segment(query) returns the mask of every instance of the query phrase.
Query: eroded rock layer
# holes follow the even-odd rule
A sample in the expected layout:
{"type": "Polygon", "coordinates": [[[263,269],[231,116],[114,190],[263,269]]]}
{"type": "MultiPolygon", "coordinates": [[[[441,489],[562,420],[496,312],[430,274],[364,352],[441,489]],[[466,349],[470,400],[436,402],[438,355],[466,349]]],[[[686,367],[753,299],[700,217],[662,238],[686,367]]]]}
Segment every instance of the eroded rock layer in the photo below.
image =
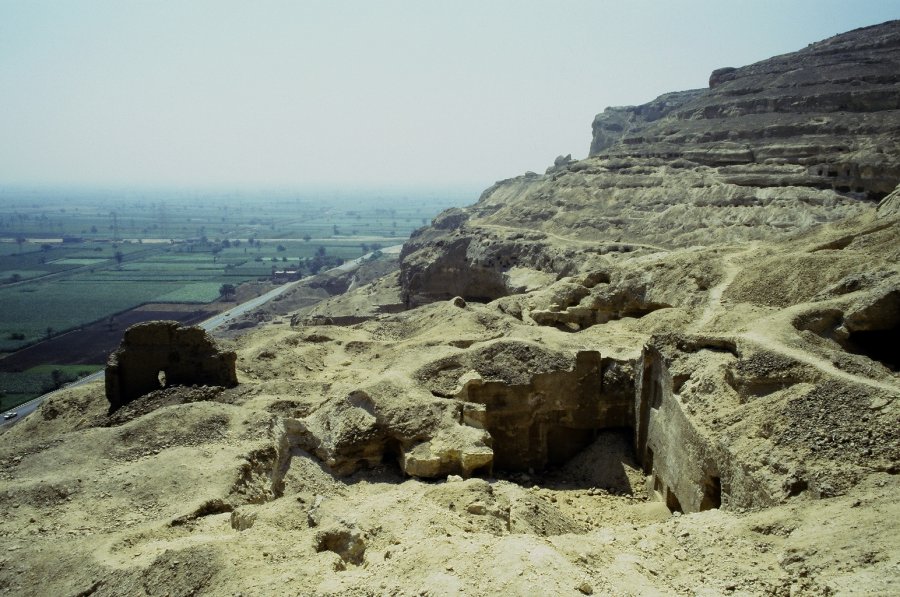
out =
{"type": "Polygon", "coordinates": [[[897,197],[897,44],[899,22],[849,33],[749,67],[718,69],[708,89],[669,94],[643,106],[607,110],[595,121],[592,157],[582,161],[560,158],[544,175],[530,174],[496,184],[472,207],[447,211],[404,245],[399,274],[350,284],[346,294],[315,304],[309,290],[250,316],[233,352],[214,352],[209,339],[168,325],[130,331],[107,376],[114,387],[132,357],[142,383],[111,395],[130,402],[110,413],[103,388],[90,385],[58,392],[0,440],[0,515],[0,593],[63,595],[241,594],[382,595],[441,594],[885,595],[895,593],[900,567],[900,377],[896,343],[900,320],[900,214],[897,197]],[[235,368],[207,382],[208,360],[235,368]]]}

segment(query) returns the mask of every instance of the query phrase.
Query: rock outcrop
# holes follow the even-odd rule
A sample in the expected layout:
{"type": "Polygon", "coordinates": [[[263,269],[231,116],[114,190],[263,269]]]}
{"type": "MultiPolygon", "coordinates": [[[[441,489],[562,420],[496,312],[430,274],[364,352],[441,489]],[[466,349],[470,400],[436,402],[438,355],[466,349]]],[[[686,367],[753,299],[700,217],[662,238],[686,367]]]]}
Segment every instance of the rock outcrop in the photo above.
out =
{"type": "MultiPolygon", "coordinates": [[[[535,288],[537,284],[596,269],[601,256],[659,252],[679,247],[779,238],[865,211],[898,187],[900,176],[900,20],[844,34],[801,50],[745,67],[715,71],[710,89],[669,93],[641,106],[609,108],[595,119],[591,156],[578,162],[562,158],[542,176],[532,173],[499,182],[484,192],[476,204],[438,218],[403,246],[400,279],[408,306],[459,295],[470,300],[489,300],[535,288]]],[[[880,212],[894,213],[890,199],[880,212]]]]}
{"type": "Polygon", "coordinates": [[[395,460],[406,474],[417,477],[434,478],[455,474],[467,477],[478,471],[484,473],[491,470],[493,455],[490,436],[482,429],[483,409],[474,404],[466,404],[416,395],[416,391],[408,386],[400,388],[390,383],[379,383],[365,391],[357,389],[345,397],[329,400],[304,419],[288,419],[285,424],[292,445],[317,455],[336,475],[348,475],[363,467],[373,467],[395,460]]]}
{"type": "Polygon", "coordinates": [[[709,89],[664,95],[645,105],[608,109],[595,118],[590,155],[614,158],[654,157],[668,160],[681,159],[712,167],[741,165],[757,186],[783,186],[786,180],[775,172],[767,174],[761,166],[802,165],[793,178],[793,184],[860,193],[877,200],[892,191],[900,178],[900,124],[896,115],[900,107],[900,21],[896,21],[852,31],[808,46],[804,49],[739,68],[722,68],[711,73],[709,89]]]}
{"type": "Polygon", "coordinates": [[[237,338],[238,355],[218,352],[205,334],[166,322],[131,328],[106,373],[112,406],[157,389],[110,415],[100,387],[87,385],[56,392],[33,414],[0,437],[1,551],[28,565],[0,566],[0,588],[23,594],[403,594],[683,594],[812,595],[897,593],[900,546],[900,364],[896,344],[900,326],[900,216],[897,191],[897,21],[844,35],[749,67],[719,69],[710,76],[710,89],[667,94],[643,106],[607,110],[595,123],[594,155],[579,162],[560,156],[544,175],[531,173],[495,184],[470,208],[448,210],[404,245],[400,274],[348,285],[346,293],[310,308],[314,293],[283,302],[300,311],[237,338]],[[235,365],[243,382],[237,388],[158,388],[160,371],[171,383],[233,384],[235,365]]]}
{"type": "Polygon", "coordinates": [[[237,385],[235,366],[236,354],[230,351],[221,351],[203,329],[196,326],[183,327],[176,321],[152,321],[135,325],[127,329],[119,348],[110,354],[105,371],[106,396],[112,411],[160,387],[179,385],[204,385],[230,387],[237,385]]]}

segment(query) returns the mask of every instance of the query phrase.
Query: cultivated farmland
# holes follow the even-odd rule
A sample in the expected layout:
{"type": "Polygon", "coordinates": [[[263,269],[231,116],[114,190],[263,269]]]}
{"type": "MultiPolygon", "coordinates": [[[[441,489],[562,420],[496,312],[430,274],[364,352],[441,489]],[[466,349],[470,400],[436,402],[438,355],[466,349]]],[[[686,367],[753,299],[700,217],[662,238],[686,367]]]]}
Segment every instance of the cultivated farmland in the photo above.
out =
{"type": "Polygon", "coordinates": [[[0,189],[0,392],[4,407],[30,398],[55,385],[101,367],[110,343],[114,346],[126,325],[168,314],[173,319],[195,322],[197,313],[212,314],[233,305],[232,287],[243,298],[271,289],[277,271],[303,276],[385,246],[399,244],[443,209],[472,199],[459,193],[410,195],[372,194],[310,196],[287,193],[256,194],[232,193],[227,194],[43,191],[0,189]],[[96,343],[100,332],[110,337],[99,353],[77,349],[81,340],[96,343]],[[153,304],[151,312],[137,307],[153,304]],[[93,362],[84,362],[87,351],[93,362]]]}

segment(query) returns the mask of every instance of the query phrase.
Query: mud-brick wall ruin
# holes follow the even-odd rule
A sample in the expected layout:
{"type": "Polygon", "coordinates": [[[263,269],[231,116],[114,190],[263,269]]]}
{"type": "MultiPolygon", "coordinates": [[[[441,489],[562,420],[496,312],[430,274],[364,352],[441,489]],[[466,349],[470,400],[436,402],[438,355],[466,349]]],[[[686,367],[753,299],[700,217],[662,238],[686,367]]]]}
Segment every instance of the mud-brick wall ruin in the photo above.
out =
{"type": "Polygon", "coordinates": [[[233,351],[221,351],[203,329],[195,326],[183,327],[176,321],[153,321],[134,325],[127,329],[119,348],[110,355],[105,372],[106,395],[112,411],[154,390],[171,385],[208,385],[232,387],[238,384],[235,367],[236,355],[233,351]]]}

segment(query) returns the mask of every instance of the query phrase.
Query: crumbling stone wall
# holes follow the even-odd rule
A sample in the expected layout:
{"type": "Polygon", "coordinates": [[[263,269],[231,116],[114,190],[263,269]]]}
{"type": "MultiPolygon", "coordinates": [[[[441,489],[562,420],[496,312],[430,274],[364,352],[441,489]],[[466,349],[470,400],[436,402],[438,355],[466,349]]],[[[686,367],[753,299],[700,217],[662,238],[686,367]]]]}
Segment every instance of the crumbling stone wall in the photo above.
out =
{"type": "MultiPolygon", "coordinates": [[[[720,354],[728,362],[735,362],[737,350],[730,340],[664,335],[652,337],[643,350],[637,365],[635,384],[635,450],[647,478],[648,494],[660,498],[671,510],[689,513],[722,507],[735,508],[769,506],[778,503],[778,479],[759,474],[759,464],[752,453],[736,450],[721,440],[722,435],[713,434],[696,410],[704,407],[698,401],[698,394],[710,395],[715,402],[730,400],[729,376],[713,355],[720,354]],[[694,386],[686,394],[687,385],[694,386]]],[[[745,388],[756,382],[758,388],[769,382],[757,376],[741,382],[745,388]]],[[[778,365],[780,371],[789,371],[785,365],[778,365]]]]}
{"type": "Polygon", "coordinates": [[[628,392],[616,392],[614,387],[604,392],[604,368],[600,353],[596,351],[579,351],[572,369],[535,374],[527,384],[512,384],[501,381],[483,380],[479,377],[470,378],[460,392],[459,399],[486,406],[484,425],[493,438],[494,467],[505,470],[541,470],[550,465],[561,465],[591,443],[598,429],[629,427],[633,416],[628,392]]]}
{"type": "MultiPolygon", "coordinates": [[[[723,490],[722,480],[712,448],[697,432],[673,393],[673,379],[664,356],[656,346],[648,345],[644,349],[638,368],[640,374],[637,380],[635,412],[637,416],[636,451],[649,480],[649,491],[656,492],[672,511],[695,512],[721,506],[723,490]]],[[[725,470],[724,489],[726,497],[730,489],[730,471],[725,470]]]]}
{"type": "Polygon", "coordinates": [[[212,385],[230,387],[237,385],[235,365],[237,355],[231,351],[221,351],[205,331],[198,326],[182,327],[177,321],[152,321],[134,325],[127,329],[119,348],[110,354],[105,372],[106,394],[112,411],[160,387],[164,377],[164,385],[212,385]]]}

